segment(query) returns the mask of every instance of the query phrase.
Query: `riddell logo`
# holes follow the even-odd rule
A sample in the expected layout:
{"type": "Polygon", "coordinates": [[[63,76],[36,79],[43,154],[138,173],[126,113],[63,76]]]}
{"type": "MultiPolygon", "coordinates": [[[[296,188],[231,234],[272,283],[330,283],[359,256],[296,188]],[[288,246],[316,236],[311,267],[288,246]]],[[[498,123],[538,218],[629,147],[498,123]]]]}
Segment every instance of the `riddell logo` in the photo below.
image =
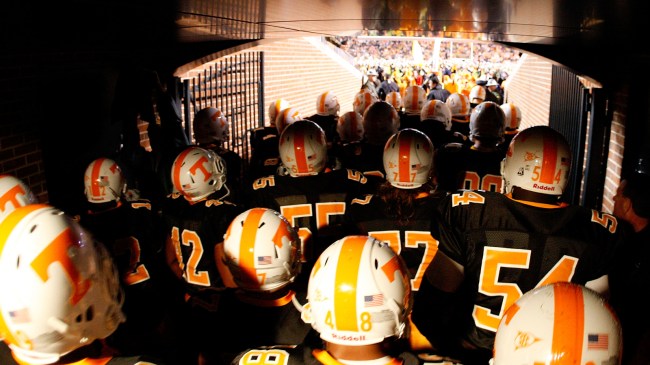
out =
{"type": "Polygon", "coordinates": [[[361,341],[365,341],[366,339],[365,335],[358,336],[346,335],[339,335],[335,333],[333,333],[331,338],[346,341],[351,341],[356,342],[361,341]]]}
{"type": "Polygon", "coordinates": [[[549,191],[555,191],[556,188],[552,186],[547,186],[539,185],[535,183],[533,186],[534,189],[549,191]]]}

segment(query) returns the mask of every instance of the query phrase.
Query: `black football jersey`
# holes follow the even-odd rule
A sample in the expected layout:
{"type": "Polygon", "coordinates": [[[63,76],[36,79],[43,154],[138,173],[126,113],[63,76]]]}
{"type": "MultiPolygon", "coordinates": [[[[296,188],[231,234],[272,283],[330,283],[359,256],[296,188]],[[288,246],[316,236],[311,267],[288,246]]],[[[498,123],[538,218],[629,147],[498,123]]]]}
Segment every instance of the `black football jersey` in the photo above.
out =
{"type": "MultiPolygon", "coordinates": [[[[270,346],[247,350],[243,352],[232,361],[229,365],[261,365],[265,364],[284,365],[344,365],[344,363],[335,359],[330,353],[320,348],[315,348],[303,345],[298,345],[294,346],[270,346]]],[[[388,357],[383,364],[377,360],[361,361],[354,361],[358,365],[370,364],[377,365],[417,365],[416,359],[412,354],[402,353],[398,358],[388,357]]]]}
{"type": "Polygon", "coordinates": [[[274,174],[278,168],[280,163],[279,146],[279,135],[276,126],[266,126],[257,128],[251,131],[250,139],[251,152],[249,172],[251,180],[264,176],[274,174]]]}
{"type": "Polygon", "coordinates": [[[162,211],[164,230],[171,239],[176,250],[188,293],[195,294],[203,289],[224,289],[224,283],[215,263],[215,246],[223,242],[225,233],[232,220],[244,210],[240,206],[227,201],[211,199],[206,199],[193,203],[189,202],[179,193],[172,193],[165,199],[162,211]]]}
{"type": "Polygon", "coordinates": [[[524,204],[499,193],[470,191],[459,191],[444,198],[439,206],[438,232],[439,250],[464,267],[464,280],[460,291],[469,303],[460,314],[459,322],[468,326],[463,329],[466,339],[481,349],[491,350],[496,329],[505,310],[525,293],[534,288],[554,282],[563,281],[583,284],[601,277],[609,272],[613,254],[621,244],[623,238],[616,218],[609,214],[575,205],[564,205],[554,208],[524,204]]]}
{"type": "Polygon", "coordinates": [[[339,157],[343,168],[353,169],[361,172],[367,176],[376,176],[382,179],[385,177],[385,171],[383,165],[383,159],[384,145],[373,145],[363,140],[347,143],[342,146],[340,151],[341,155],[339,157]]]}
{"type": "Polygon", "coordinates": [[[489,152],[483,152],[463,144],[454,143],[445,146],[437,150],[435,159],[436,175],[442,188],[451,191],[458,189],[491,191],[500,193],[502,190],[501,161],[505,158],[505,154],[502,150],[497,150],[489,152]]]}

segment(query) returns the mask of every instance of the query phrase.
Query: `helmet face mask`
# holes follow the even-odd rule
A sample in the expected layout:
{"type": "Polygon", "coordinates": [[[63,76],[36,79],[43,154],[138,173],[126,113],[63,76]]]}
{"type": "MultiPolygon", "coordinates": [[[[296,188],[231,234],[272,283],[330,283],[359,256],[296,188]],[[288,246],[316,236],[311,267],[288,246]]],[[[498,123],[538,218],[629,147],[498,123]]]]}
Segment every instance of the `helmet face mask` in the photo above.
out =
{"type": "Polygon", "coordinates": [[[0,335],[11,348],[15,356],[28,363],[54,363],[62,356],[94,341],[108,337],[125,319],[121,309],[124,298],[119,282],[119,274],[108,251],[77,223],[56,208],[43,204],[33,204],[16,209],[0,225],[0,230],[8,233],[0,247],[0,313],[2,317],[0,335]]]}
{"type": "Polygon", "coordinates": [[[229,122],[218,108],[212,107],[207,107],[196,113],[193,122],[193,127],[194,137],[197,143],[204,144],[227,141],[229,137],[229,122]]]}
{"type": "Polygon", "coordinates": [[[280,136],[279,148],[280,156],[283,165],[291,176],[299,176],[314,175],[319,173],[325,169],[327,161],[327,146],[325,134],[322,128],[312,121],[306,120],[301,120],[287,126],[280,136]]]}
{"type": "Polygon", "coordinates": [[[229,269],[238,287],[250,291],[275,292],[292,283],[300,271],[300,240],[297,233],[290,224],[287,219],[274,210],[263,208],[252,208],[238,215],[231,223],[224,237],[225,264],[229,269]]]}
{"type": "Polygon", "coordinates": [[[409,280],[403,261],[388,245],[368,236],[348,236],[331,244],[320,256],[310,274],[307,297],[308,303],[303,307],[302,318],[306,323],[310,323],[324,341],[338,344],[356,346],[379,343],[388,338],[399,338],[404,335],[412,302],[409,280]]]}
{"type": "Polygon", "coordinates": [[[516,135],[510,144],[505,158],[502,163],[502,173],[504,184],[504,193],[511,193],[514,187],[541,194],[561,196],[566,188],[572,159],[568,143],[560,133],[547,126],[535,126],[524,129],[516,135]]]}
{"type": "Polygon", "coordinates": [[[225,163],[221,157],[217,155],[214,151],[195,146],[192,146],[187,148],[178,155],[172,164],[171,177],[175,190],[183,194],[185,198],[191,201],[198,201],[221,189],[226,184],[226,168],[225,163]]]}
{"type": "Polygon", "coordinates": [[[84,191],[88,202],[93,203],[104,203],[114,201],[120,201],[126,190],[126,181],[119,166],[114,160],[106,158],[98,158],[90,163],[85,170],[84,179],[84,191]]]}
{"type": "Polygon", "coordinates": [[[418,188],[429,181],[433,167],[433,160],[434,148],[430,139],[423,133],[414,129],[407,128],[399,131],[390,138],[386,144],[384,149],[383,158],[384,168],[386,172],[386,180],[392,185],[401,189],[411,189],[418,188]]]}
{"type": "Polygon", "coordinates": [[[591,290],[583,286],[566,282],[561,282],[537,288],[526,293],[507,309],[497,329],[494,347],[494,365],[527,364],[620,364],[622,348],[622,333],[618,319],[603,297],[591,290]]]}

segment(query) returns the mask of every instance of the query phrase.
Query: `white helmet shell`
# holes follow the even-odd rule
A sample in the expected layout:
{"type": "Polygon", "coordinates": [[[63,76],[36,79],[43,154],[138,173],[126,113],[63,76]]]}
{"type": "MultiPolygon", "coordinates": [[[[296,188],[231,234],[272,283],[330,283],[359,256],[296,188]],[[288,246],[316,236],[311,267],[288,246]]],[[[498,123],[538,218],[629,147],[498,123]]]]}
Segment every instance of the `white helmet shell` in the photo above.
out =
{"type": "Polygon", "coordinates": [[[451,130],[452,124],[452,117],[451,112],[449,108],[445,102],[435,99],[426,101],[422,108],[420,116],[420,121],[437,121],[443,124],[446,131],[451,130]]]}
{"type": "Polygon", "coordinates": [[[353,105],[353,110],[362,115],[364,115],[365,111],[374,103],[379,100],[373,93],[366,89],[363,89],[356,94],[354,98],[353,105]]]}
{"type": "Polygon", "coordinates": [[[391,136],[385,146],[383,154],[383,159],[384,169],[386,173],[386,180],[392,185],[401,189],[411,189],[420,187],[430,179],[433,166],[434,147],[430,139],[423,133],[414,129],[406,128],[391,136]]]}
{"type": "Polygon", "coordinates": [[[547,126],[533,126],[520,131],[513,139],[510,144],[505,158],[502,163],[502,174],[504,182],[504,193],[511,193],[514,186],[529,191],[544,194],[558,196],[562,195],[568,182],[568,178],[571,165],[572,157],[568,143],[560,133],[547,126]]]}
{"type": "Polygon", "coordinates": [[[292,177],[317,174],[325,169],[327,160],[327,146],[325,134],[322,128],[314,122],[307,120],[300,120],[287,126],[280,136],[279,148],[280,156],[282,163],[292,177]]]}
{"type": "Polygon", "coordinates": [[[332,91],[328,91],[319,95],[316,102],[316,111],[318,115],[325,116],[329,115],[338,116],[339,111],[340,107],[337,97],[332,91]]]}
{"type": "Polygon", "coordinates": [[[282,133],[283,130],[289,125],[299,120],[302,120],[303,118],[300,112],[297,108],[290,107],[280,111],[276,118],[275,124],[278,131],[278,133],[282,133]]]}
{"type": "Polygon", "coordinates": [[[421,86],[415,85],[411,85],[406,88],[405,93],[403,100],[403,104],[405,113],[410,114],[420,114],[423,107],[426,101],[426,92],[421,86]]]}
{"type": "Polygon", "coordinates": [[[453,116],[469,116],[471,112],[471,107],[469,98],[465,95],[461,93],[452,93],[445,102],[448,106],[453,116]]]}
{"type": "Polygon", "coordinates": [[[44,364],[57,362],[60,357],[94,341],[108,337],[125,318],[121,310],[124,298],[120,285],[118,272],[108,251],[77,223],[58,209],[44,204],[32,204],[15,209],[0,225],[0,308],[0,335],[18,359],[31,364],[44,364]]]}
{"type": "Polygon", "coordinates": [[[578,365],[601,364],[620,364],[622,349],[622,336],[620,324],[613,310],[599,294],[583,286],[566,282],[559,282],[534,289],[526,293],[508,308],[501,320],[495,336],[493,365],[530,364],[574,364],[578,365]]]}
{"type": "Polygon", "coordinates": [[[269,104],[268,113],[269,120],[271,125],[274,126],[276,122],[276,118],[279,113],[283,110],[290,107],[290,106],[289,102],[284,99],[280,98],[273,101],[269,104]]]}
{"type": "Polygon", "coordinates": [[[229,269],[238,287],[251,291],[274,292],[293,282],[300,270],[300,240],[297,233],[287,219],[274,210],[260,207],[247,210],[233,219],[224,236],[225,263],[229,269]]]}
{"type": "Polygon", "coordinates": [[[302,317],[305,322],[311,324],[323,340],[336,344],[358,346],[379,343],[390,337],[401,338],[405,332],[412,301],[409,280],[403,261],[388,245],[370,236],[348,236],[333,243],[325,249],[312,269],[309,280],[307,298],[308,302],[303,308],[302,317]]]}
{"type": "Polygon", "coordinates": [[[479,85],[475,85],[470,91],[470,93],[469,98],[471,103],[475,104],[479,104],[484,101],[485,101],[486,95],[486,91],[484,86],[479,85]]]}
{"type": "Polygon", "coordinates": [[[112,201],[119,201],[126,192],[126,181],[119,166],[114,160],[107,158],[98,158],[91,162],[86,168],[84,176],[84,191],[88,202],[93,203],[104,203],[112,201]]]}
{"type": "Polygon", "coordinates": [[[505,103],[500,106],[504,112],[505,116],[505,131],[514,131],[518,129],[520,125],[522,118],[521,112],[519,107],[512,103],[505,103]]]}
{"type": "Polygon", "coordinates": [[[195,140],[200,144],[206,144],[216,142],[223,142],[227,141],[230,134],[229,131],[229,122],[220,110],[220,109],[213,107],[207,107],[197,112],[193,120],[192,126],[195,140]]]}
{"type": "Polygon", "coordinates": [[[337,125],[337,132],[341,141],[347,142],[351,142],[358,141],[362,139],[364,135],[363,121],[363,117],[358,113],[354,111],[350,111],[345,113],[339,117],[337,125]]]}
{"type": "Polygon", "coordinates": [[[171,175],[172,182],[176,190],[184,195],[189,201],[197,201],[206,197],[216,191],[220,190],[226,182],[226,168],[225,163],[222,158],[213,151],[196,146],[191,146],[182,151],[176,158],[172,164],[171,175]]]}
{"type": "Polygon", "coordinates": [[[402,101],[401,94],[398,92],[394,91],[387,94],[386,97],[385,101],[392,105],[397,111],[400,111],[402,107],[402,101]]]}
{"type": "Polygon", "coordinates": [[[36,197],[28,186],[21,180],[11,175],[0,174],[0,222],[14,210],[25,205],[34,204],[38,202],[36,197]]]}

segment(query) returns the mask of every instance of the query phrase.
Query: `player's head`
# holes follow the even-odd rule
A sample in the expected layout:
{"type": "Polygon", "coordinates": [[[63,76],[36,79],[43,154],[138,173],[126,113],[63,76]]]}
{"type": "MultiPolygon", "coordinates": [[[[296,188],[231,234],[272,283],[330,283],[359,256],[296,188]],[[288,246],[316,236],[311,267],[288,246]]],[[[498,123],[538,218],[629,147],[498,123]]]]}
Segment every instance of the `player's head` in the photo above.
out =
{"type": "Polygon", "coordinates": [[[213,151],[196,146],[191,146],[182,151],[175,159],[172,165],[171,172],[171,179],[174,186],[175,190],[183,194],[187,200],[194,201],[198,201],[219,190],[225,185],[226,179],[226,165],[222,158],[213,151]]]}
{"type": "Polygon", "coordinates": [[[394,107],[385,101],[377,101],[368,108],[363,116],[363,121],[364,135],[369,143],[383,146],[390,136],[398,131],[400,123],[400,119],[398,114],[394,107]]]}
{"type": "Polygon", "coordinates": [[[289,125],[299,120],[302,120],[303,118],[299,110],[293,107],[289,107],[280,111],[277,116],[275,121],[275,125],[278,131],[278,133],[282,133],[285,128],[289,125]]]}
{"type": "Polygon", "coordinates": [[[473,109],[470,117],[469,132],[469,137],[472,142],[478,139],[494,145],[501,143],[504,139],[505,116],[502,110],[497,103],[491,101],[487,101],[479,104],[473,109]]]}
{"type": "Polygon", "coordinates": [[[29,187],[20,179],[11,175],[5,174],[0,174],[0,222],[15,209],[19,207],[31,204],[36,204],[38,200],[29,187]]]}
{"type": "Polygon", "coordinates": [[[406,114],[420,114],[423,106],[426,101],[426,92],[421,86],[415,85],[411,85],[406,88],[404,97],[403,102],[404,110],[406,114]]]}
{"type": "Polygon", "coordinates": [[[338,120],[337,127],[337,132],[341,141],[348,142],[352,142],[362,140],[364,135],[363,123],[363,119],[362,115],[354,111],[349,111],[340,116],[338,120]]]}
{"type": "Polygon", "coordinates": [[[452,120],[460,122],[468,122],[471,111],[471,107],[469,99],[467,96],[461,93],[452,93],[445,102],[448,106],[451,112],[452,116],[452,120]]]}
{"type": "Polygon", "coordinates": [[[452,123],[451,122],[451,112],[449,108],[446,103],[436,99],[426,101],[423,106],[420,115],[420,121],[423,122],[428,121],[426,122],[435,121],[441,123],[447,131],[451,130],[452,123]]]}
{"type": "Polygon", "coordinates": [[[505,103],[500,106],[504,112],[505,118],[505,132],[510,133],[517,132],[519,128],[522,118],[521,111],[519,107],[513,103],[505,103]]]}
{"type": "Polygon", "coordinates": [[[283,110],[290,107],[290,106],[289,102],[284,99],[280,98],[273,101],[269,104],[268,112],[269,122],[271,126],[275,126],[276,124],[276,118],[279,113],[283,110]]]}
{"type": "Polygon", "coordinates": [[[533,289],[525,294],[507,309],[500,322],[495,336],[494,351],[494,365],[522,364],[526,365],[543,364],[574,364],[579,365],[602,364],[620,364],[622,352],[622,336],[620,324],[613,310],[599,294],[583,286],[566,282],[561,282],[533,289]]]}
{"type": "Polygon", "coordinates": [[[213,107],[207,107],[198,111],[194,117],[192,126],[195,140],[198,144],[221,143],[228,140],[229,134],[229,122],[220,110],[220,109],[213,107]]]}
{"type": "Polygon", "coordinates": [[[379,343],[388,338],[399,338],[405,333],[412,302],[410,285],[407,272],[402,260],[388,245],[370,236],[348,236],[333,243],[325,249],[314,266],[309,277],[307,297],[308,302],[302,309],[302,317],[305,322],[311,324],[323,340],[340,345],[357,346],[379,343]]]}
{"type": "Polygon", "coordinates": [[[337,97],[334,93],[330,91],[326,91],[318,96],[316,102],[316,112],[318,115],[325,116],[331,115],[334,116],[338,116],[340,105],[337,97]]]}
{"type": "Polygon", "coordinates": [[[354,98],[353,105],[353,110],[359,114],[363,115],[368,108],[370,106],[378,100],[376,96],[371,92],[367,89],[363,89],[357,93],[354,98]]]}
{"type": "Polygon", "coordinates": [[[287,126],[280,136],[279,149],[280,156],[282,163],[292,177],[318,174],[325,169],[327,161],[327,146],[325,134],[322,128],[312,121],[306,120],[300,120],[287,126]]]}
{"type": "Polygon", "coordinates": [[[398,91],[394,91],[389,93],[386,95],[385,101],[392,105],[399,112],[402,108],[402,100],[401,95],[398,91]]]}
{"type": "Polygon", "coordinates": [[[392,185],[401,189],[411,189],[418,188],[430,180],[433,167],[433,160],[434,148],[430,139],[423,133],[415,129],[407,128],[397,132],[397,133],[390,137],[384,148],[383,157],[383,165],[386,172],[386,180],[392,185]]]}
{"type": "Polygon", "coordinates": [[[229,269],[238,287],[245,290],[263,292],[273,292],[281,289],[293,282],[300,270],[300,240],[297,233],[287,219],[274,210],[260,207],[250,209],[238,215],[230,224],[224,237],[225,263],[229,269]]]}
{"type": "Polygon", "coordinates": [[[108,337],[125,319],[121,309],[124,297],[119,282],[119,276],[108,251],[77,223],[56,208],[43,204],[32,204],[15,209],[0,225],[0,336],[19,360],[32,364],[50,364],[58,361],[60,357],[94,341],[108,337]]]}
{"type": "Polygon", "coordinates": [[[469,101],[470,99],[470,104],[472,108],[485,101],[486,93],[485,87],[481,85],[476,85],[470,90],[469,101]]]}
{"type": "Polygon", "coordinates": [[[504,193],[514,193],[517,189],[558,198],[564,193],[568,181],[572,158],[568,143],[560,133],[547,126],[533,126],[520,131],[512,140],[501,166],[501,172],[504,183],[504,193]]]}
{"type": "Polygon", "coordinates": [[[117,163],[113,160],[108,158],[99,158],[92,161],[86,168],[84,176],[84,190],[87,201],[94,204],[99,203],[105,203],[115,201],[120,201],[126,190],[126,181],[121,169],[117,163]]]}

